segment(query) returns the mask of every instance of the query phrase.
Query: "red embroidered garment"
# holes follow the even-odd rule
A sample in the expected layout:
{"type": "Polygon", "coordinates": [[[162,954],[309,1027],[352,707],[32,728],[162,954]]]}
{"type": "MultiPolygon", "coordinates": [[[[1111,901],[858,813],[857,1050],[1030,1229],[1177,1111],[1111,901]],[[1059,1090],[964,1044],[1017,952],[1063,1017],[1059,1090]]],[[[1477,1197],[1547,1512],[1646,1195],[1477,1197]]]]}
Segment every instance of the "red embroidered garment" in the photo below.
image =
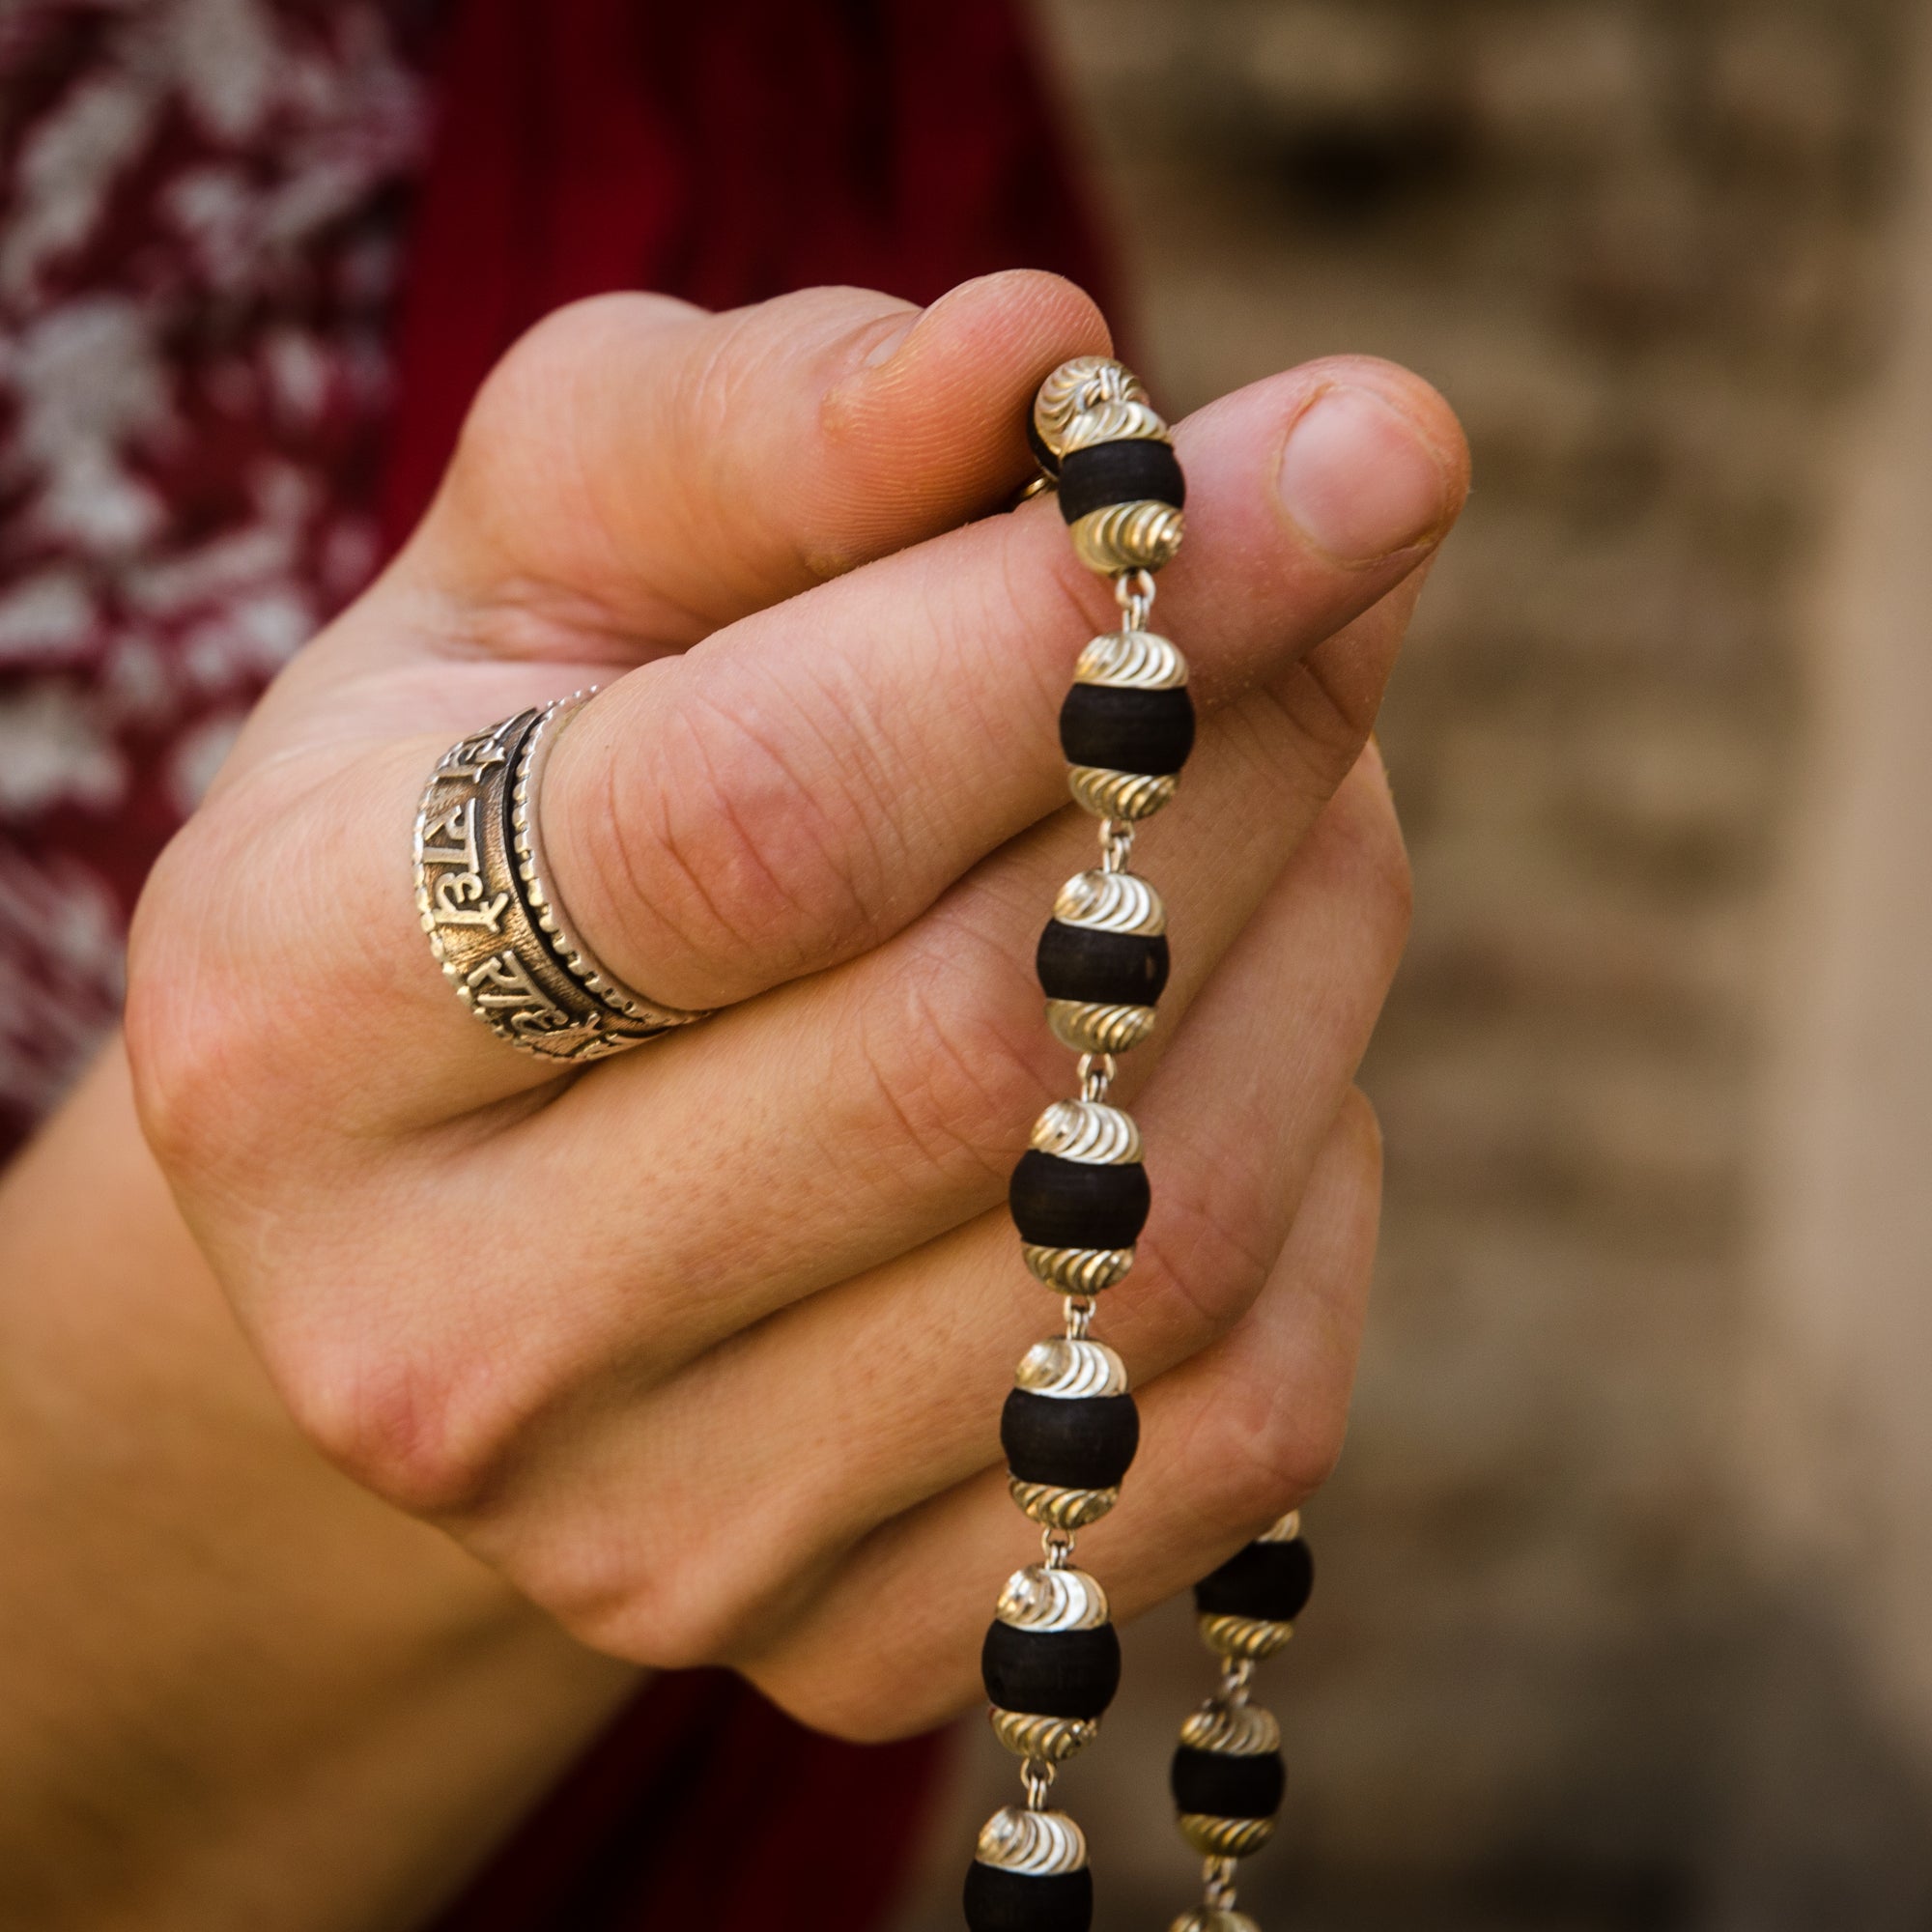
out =
{"type": "MultiPolygon", "coordinates": [[[[723,307],[816,282],[860,282],[925,301],[964,276],[1018,263],[1096,278],[1022,31],[1003,0],[951,8],[922,0],[460,0],[443,19],[402,0],[13,0],[0,21],[0,1159],[56,1100],[117,1012],[124,924],[154,856],[194,802],[268,676],[366,580],[429,496],[475,384],[521,328],[559,302],[614,287],[652,287],[723,307]]],[[[891,1844],[852,1861],[827,1823],[861,1798],[902,1861],[932,1774],[931,1741],[865,1750],[811,1736],[722,1672],[659,1678],[443,1918],[438,1932],[630,1932],[699,1920],[721,1932],[872,1925],[900,1875],[891,1844]]]]}

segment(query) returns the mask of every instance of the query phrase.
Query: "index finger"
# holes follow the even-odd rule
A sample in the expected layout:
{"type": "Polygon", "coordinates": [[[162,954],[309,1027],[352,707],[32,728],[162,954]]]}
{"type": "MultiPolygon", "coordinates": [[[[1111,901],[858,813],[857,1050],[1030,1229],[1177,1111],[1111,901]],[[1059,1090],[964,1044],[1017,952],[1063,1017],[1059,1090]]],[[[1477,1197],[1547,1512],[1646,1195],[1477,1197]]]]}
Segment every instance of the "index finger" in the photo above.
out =
{"type": "MultiPolygon", "coordinates": [[[[858,955],[897,932],[973,864],[1065,799],[1065,778],[1054,726],[1076,655],[1091,636],[1120,623],[1108,586],[1079,565],[1055,509],[1042,503],[951,533],[745,620],[676,662],[650,666],[597,697],[559,742],[546,782],[542,818],[556,887],[594,952],[616,975],[675,1008],[714,1008],[858,955]]],[[[1258,384],[1192,416],[1174,433],[1189,479],[1189,541],[1162,577],[1154,629],[1172,634],[1192,663],[1192,689],[1210,706],[1282,668],[1379,600],[1434,549],[1466,491],[1466,454],[1449,408],[1421,379],[1371,358],[1330,358],[1258,384]]]]}
{"type": "Polygon", "coordinates": [[[1107,327],[1088,296],[1057,275],[1011,270],[964,283],[924,310],[869,290],[822,287],[716,316],[656,295],[611,295],[576,304],[544,320],[510,352],[480,391],[443,487],[412,549],[412,561],[448,597],[473,605],[480,634],[516,657],[547,653],[546,615],[557,618],[556,640],[578,650],[586,628],[620,661],[685,646],[725,623],[994,506],[1031,472],[1022,424],[1035,385],[1061,359],[1106,347],[1107,327]]]}

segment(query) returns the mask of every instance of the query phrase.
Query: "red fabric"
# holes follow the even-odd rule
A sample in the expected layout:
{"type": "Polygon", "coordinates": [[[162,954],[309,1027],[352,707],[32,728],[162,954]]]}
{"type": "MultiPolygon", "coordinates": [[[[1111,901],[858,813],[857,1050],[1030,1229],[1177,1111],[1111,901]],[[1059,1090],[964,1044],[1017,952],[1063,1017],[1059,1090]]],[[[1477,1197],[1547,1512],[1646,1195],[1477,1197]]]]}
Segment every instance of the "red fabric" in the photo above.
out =
{"type": "Polygon", "coordinates": [[[0,0],[0,1162],[61,1096],[118,1015],[125,923],[155,857],[194,804],[269,676],[364,582],[380,559],[376,506],[391,391],[388,343],[402,214],[425,155],[426,91],[397,7],[367,0],[225,0],[224,8],[126,6],[115,0],[0,0]]]}
{"type": "Polygon", "coordinates": [[[386,502],[390,534],[404,534],[429,499],[477,383],[521,330],[559,303],[619,287],[652,288],[718,309],[819,283],[856,283],[926,302],[959,280],[1005,267],[1037,266],[1070,275],[1105,302],[1107,274],[1072,180],[1021,15],[1003,0],[711,0],[685,6],[621,0],[469,0],[443,55],[444,110],[408,266],[400,347],[401,405],[386,502]]]}
{"type": "Polygon", "coordinates": [[[716,1927],[808,1932],[874,1925],[898,1890],[940,1761],[931,1738],[873,1748],[840,1746],[804,1730],[722,1671],[668,1675],[603,1739],[432,1932],[593,1932],[594,1928],[716,1927]],[[850,1820],[866,1819],[862,1847],[855,1841],[850,1820]]]}

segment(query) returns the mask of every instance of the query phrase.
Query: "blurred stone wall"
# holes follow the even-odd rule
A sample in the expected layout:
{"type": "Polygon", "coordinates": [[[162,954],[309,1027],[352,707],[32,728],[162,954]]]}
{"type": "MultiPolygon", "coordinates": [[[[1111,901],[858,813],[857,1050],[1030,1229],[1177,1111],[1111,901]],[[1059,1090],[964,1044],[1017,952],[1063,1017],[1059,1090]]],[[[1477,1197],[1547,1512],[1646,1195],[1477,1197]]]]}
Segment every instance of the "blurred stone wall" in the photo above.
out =
{"type": "MultiPolygon", "coordinates": [[[[1848,441],[1886,357],[1918,9],[1897,0],[1051,0],[1045,11],[1131,270],[1133,350],[1171,412],[1313,354],[1378,351],[1431,376],[1463,412],[1475,451],[1476,496],[1433,581],[1382,729],[1418,877],[1413,947],[1364,1075],[1388,1133],[1384,1251],[1352,1435],[1340,1476],[1308,1514],[1323,1579],[1293,1651],[1265,1674],[1290,1737],[1291,1822],[1243,1892],[1274,1928],[1872,1928],[1932,1925],[1932,1787],[1833,1612],[1833,1578],[1768,1552],[1753,1492],[1778,1483],[1745,1398],[1761,1318],[1752,1190],[1772,1000],[1771,935],[1811,717],[1804,614],[1848,441]]],[[[1166,1614],[1129,1635],[1128,1690],[1102,1747],[1066,1773],[1067,1804],[1093,1824],[1105,1930],[1161,1927],[1189,1895],[1189,1861],[1165,1819],[1164,1764],[1176,1722],[1208,1679],[1182,1616],[1166,1614]]],[[[976,1743],[961,1812],[982,1814],[1010,1773],[976,1743]]]]}

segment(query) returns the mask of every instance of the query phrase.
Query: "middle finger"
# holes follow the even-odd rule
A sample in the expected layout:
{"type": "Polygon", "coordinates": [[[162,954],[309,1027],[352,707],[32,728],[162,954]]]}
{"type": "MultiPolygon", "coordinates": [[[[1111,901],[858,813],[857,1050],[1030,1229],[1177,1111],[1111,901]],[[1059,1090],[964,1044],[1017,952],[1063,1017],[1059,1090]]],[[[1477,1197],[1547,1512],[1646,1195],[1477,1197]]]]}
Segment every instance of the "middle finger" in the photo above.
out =
{"type": "MultiPolygon", "coordinates": [[[[1032,1116],[1068,1087],[1069,1060],[1043,1026],[1031,951],[1056,886],[1090,859],[1094,820],[1071,809],[984,863],[923,921],[873,953],[721,1017],[703,1053],[633,1060],[579,1086],[484,1153],[471,1183],[485,1199],[537,1168],[550,1211],[607,1235],[596,1276],[629,1289],[592,1305],[582,1296],[526,1321],[521,1340],[547,1359],[550,1387],[594,1391],[659,1380],[753,1321],[975,1216],[1001,1194],[1032,1116]],[[644,1211],[611,1212],[645,1177],[644,1211]]],[[[1122,1097],[1150,1075],[1189,1007],[1353,763],[1369,720],[1366,707],[1345,718],[1310,687],[1359,679],[1358,705],[1372,705],[1419,586],[1411,582],[1288,675],[1208,717],[1180,805],[1154,826],[1144,869],[1167,901],[1176,963],[1153,1036],[1122,1062],[1122,1097]]]]}

